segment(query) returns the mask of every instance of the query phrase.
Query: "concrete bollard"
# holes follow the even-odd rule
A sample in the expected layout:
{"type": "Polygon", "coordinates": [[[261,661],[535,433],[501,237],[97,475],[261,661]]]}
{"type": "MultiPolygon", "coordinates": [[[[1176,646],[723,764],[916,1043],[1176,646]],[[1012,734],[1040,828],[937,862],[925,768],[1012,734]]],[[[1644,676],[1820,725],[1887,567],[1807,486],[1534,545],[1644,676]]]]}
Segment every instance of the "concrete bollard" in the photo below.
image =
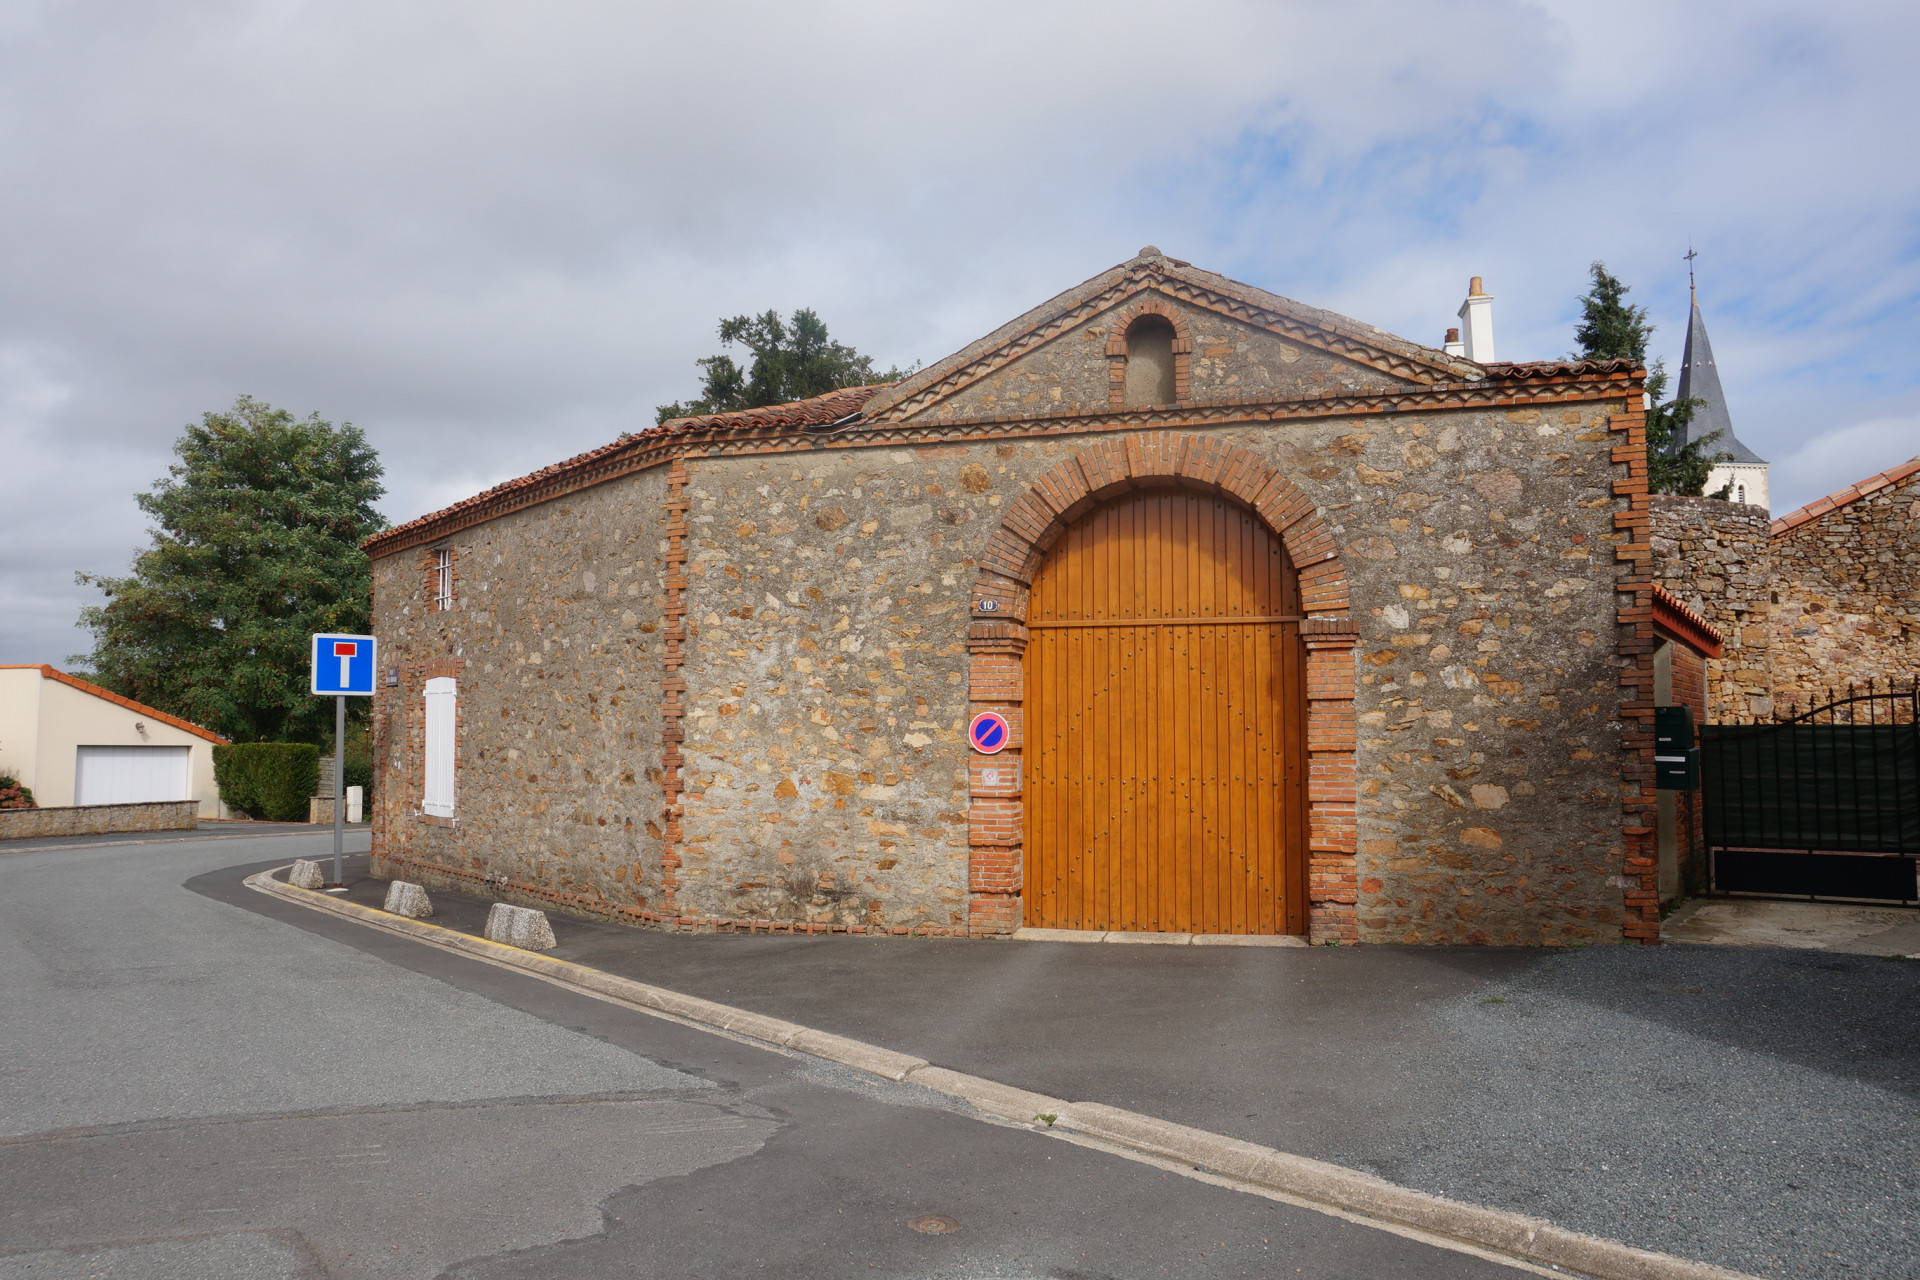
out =
{"type": "Polygon", "coordinates": [[[357,785],[346,788],[346,813],[345,822],[349,824],[360,824],[363,820],[364,791],[362,787],[357,785]]]}
{"type": "Polygon", "coordinates": [[[491,908],[485,925],[484,936],[491,941],[532,951],[542,951],[557,947],[557,942],[545,913],[539,910],[496,902],[491,908]]]}
{"type": "Polygon", "coordinates": [[[410,918],[424,918],[432,915],[433,911],[429,896],[422,885],[396,880],[390,883],[384,906],[384,911],[410,918]]]}
{"type": "Polygon", "coordinates": [[[293,863],[288,876],[288,883],[296,887],[307,889],[324,889],[327,881],[318,861],[302,859],[293,863]]]}

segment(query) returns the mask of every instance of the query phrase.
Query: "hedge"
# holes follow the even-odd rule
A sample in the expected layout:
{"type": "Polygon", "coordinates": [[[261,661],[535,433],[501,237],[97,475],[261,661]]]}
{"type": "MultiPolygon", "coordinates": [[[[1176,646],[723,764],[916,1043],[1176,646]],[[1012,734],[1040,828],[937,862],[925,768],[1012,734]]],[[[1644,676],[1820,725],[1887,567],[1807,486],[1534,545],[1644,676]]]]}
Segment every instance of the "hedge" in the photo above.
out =
{"type": "Polygon", "coordinates": [[[305,822],[309,815],[309,802],[316,792],[319,779],[319,748],[309,743],[252,743],[213,747],[216,784],[227,807],[257,819],[286,822],[305,822]]]}

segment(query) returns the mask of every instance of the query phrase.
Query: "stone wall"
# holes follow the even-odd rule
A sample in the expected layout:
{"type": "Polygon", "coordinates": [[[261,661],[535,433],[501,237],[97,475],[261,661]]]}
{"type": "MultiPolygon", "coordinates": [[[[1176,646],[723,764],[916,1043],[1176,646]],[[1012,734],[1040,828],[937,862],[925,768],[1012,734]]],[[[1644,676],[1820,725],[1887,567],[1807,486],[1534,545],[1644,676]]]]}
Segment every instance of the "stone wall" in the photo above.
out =
{"type": "MultiPolygon", "coordinates": [[[[1614,648],[1614,467],[1603,406],[1235,426],[1212,433],[1261,455],[1309,493],[1340,542],[1359,628],[1360,930],[1362,940],[1534,942],[1617,939],[1620,927],[1619,673],[1614,648]]],[[[1047,469],[1098,442],[1099,436],[761,458],[690,460],[688,791],[680,900],[685,910],[714,916],[950,926],[966,922],[965,626],[970,569],[1003,509],[1047,469]]]]}
{"type": "Polygon", "coordinates": [[[1707,661],[1707,718],[1716,722],[1770,715],[1773,705],[1774,598],[1779,589],[1775,578],[1768,513],[1762,508],[1714,499],[1655,495],[1651,497],[1654,578],[1719,631],[1725,643],[1722,657],[1707,661]]]}
{"type": "Polygon", "coordinates": [[[454,535],[455,605],[450,612],[430,609],[429,551],[411,550],[375,561],[374,621],[383,669],[373,706],[374,756],[381,773],[370,803],[378,865],[385,875],[416,861],[540,885],[589,899],[648,904],[658,892],[661,633],[664,474],[653,471],[494,519],[454,535]],[[458,679],[457,814],[451,822],[422,815],[424,681],[443,674],[458,679]]]}
{"type": "Polygon", "coordinates": [[[36,837],[53,837],[153,831],[192,830],[197,826],[198,801],[188,801],[46,807],[30,809],[0,809],[0,841],[36,837]]]}
{"type": "Polygon", "coordinates": [[[1021,447],[985,445],[928,449],[845,449],[800,455],[687,460],[685,797],[677,900],[689,914],[781,922],[965,928],[967,912],[967,777],[962,747],[967,691],[966,627],[971,559],[994,511],[1017,485],[1021,447]]]}
{"type": "Polygon", "coordinates": [[[1630,535],[1613,518],[1629,508],[1613,487],[1627,470],[1614,462],[1606,405],[1422,415],[1328,424],[1315,434],[1240,435],[1313,493],[1340,544],[1360,633],[1358,657],[1359,935],[1362,941],[1552,943],[1619,940],[1622,924],[1621,673],[1614,586],[1629,568],[1614,555],[1630,535]]]}
{"type": "Polygon", "coordinates": [[[1769,716],[1792,705],[1805,707],[1825,690],[1853,682],[1905,680],[1920,670],[1920,466],[1899,479],[1838,504],[1826,502],[1771,523],[1762,509],[1706,498],[1652,497],[1655,578],[1725,634],[1724,656],[1708,662],[1708,718],[1721,721],[1769,716]]]}
{"type": "Polygon", "coordinates": [[[1796,523],[1790,514],[1772,541],[1777,595],[1773,671],[1776,696],[1804,706],[1824,690],[1849,682],[1906,680],[1920,672],[1920,466],[1909,464],[1903,477],[1796,523]]]}

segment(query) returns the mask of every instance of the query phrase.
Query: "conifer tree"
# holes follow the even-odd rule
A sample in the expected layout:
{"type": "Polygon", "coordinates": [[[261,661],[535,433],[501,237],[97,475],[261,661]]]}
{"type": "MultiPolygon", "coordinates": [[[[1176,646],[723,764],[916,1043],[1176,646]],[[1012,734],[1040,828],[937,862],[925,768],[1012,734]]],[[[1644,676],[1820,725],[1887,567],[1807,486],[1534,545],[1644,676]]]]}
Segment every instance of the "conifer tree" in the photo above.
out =
{"type": "MultiPolygon", "coordinates": [[[[1645,436],[1648,454],[1649,492],[1700,497],[1714,463],[1732,458],[1725,452],[1707,453],[1706,449],[1724,433],[1716,431],[1701,439],[1679,444],[1701,401],[1696,399],[1661,401],[1669,380],[1663,360],[1656,360],[1647,372],[1645,436]]],[[[1595,260],[1590,267],[1593,288],[1581,299],[1582,318],[1574,333],[1584,359],[1630,358],[1645,367],[1648,343],[1656,328],[1647,323],[1647,309],[1626,303],[1625,296],[1631,289],[1607,271],[1603,263],[1595,260]]],[[[1715,497],[1726,498],[1730,487],[1724,487],[1715,497]]]]}

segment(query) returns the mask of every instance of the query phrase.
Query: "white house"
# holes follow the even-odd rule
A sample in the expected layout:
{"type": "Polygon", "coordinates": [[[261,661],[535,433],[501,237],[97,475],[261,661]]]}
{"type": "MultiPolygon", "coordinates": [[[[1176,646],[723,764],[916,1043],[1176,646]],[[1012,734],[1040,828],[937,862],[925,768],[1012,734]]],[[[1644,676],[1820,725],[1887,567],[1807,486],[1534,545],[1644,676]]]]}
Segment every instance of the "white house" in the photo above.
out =
{"type": "Polygon", "coordinates": [[[212,748],[227,741],[203,728],[91,684],[44,664],[0,665],[0,773],[11,774],[32,791],[41,807],[197,799],[199,817],[218,818],[222,812],[214,777],[212,748]]]}

